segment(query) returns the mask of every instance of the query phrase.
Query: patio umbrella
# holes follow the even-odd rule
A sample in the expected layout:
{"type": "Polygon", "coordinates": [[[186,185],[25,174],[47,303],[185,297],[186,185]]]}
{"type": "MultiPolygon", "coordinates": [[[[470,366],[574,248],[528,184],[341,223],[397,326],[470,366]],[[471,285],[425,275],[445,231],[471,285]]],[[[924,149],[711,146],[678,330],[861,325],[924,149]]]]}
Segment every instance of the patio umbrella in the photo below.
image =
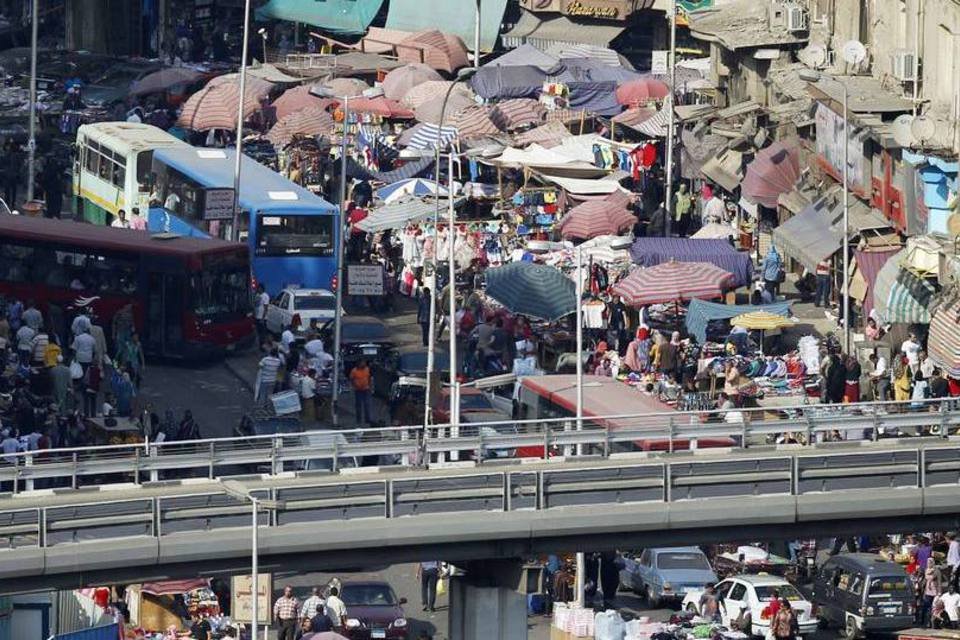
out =
{"type": "Polygon", "coordinates": [[[638,268],[612,287],[613,293],[622,297],[629,306],[637,307],[660,303],[687,301],[695,298],[710,299],[719,297],[732,285],[733,274],[709,263],[697,262],[676,262],[670,261],[646,268],[638,268]]]}
{"type": "Polygon", "coordinates": [[[164,92],[175,86],[189,84],[195,82],[203,76],[202,72],[183,67],[171,67],[162,69],[147,75],[132,84],[130,91],[131,95],[142,95],[164,92]]]}
{"type": "Polygon", "coordinates": [[[576,295],[574,282],[552,266],[523,261],[510,263],[499,267],[491,268],[486,271],[486,293],[512,312],[548,321],[555,321],[576,311],[576,295]]]}
{"type": "Polygon", "coordinates": [[[488,136],[495,136],[501,133],[500,129],[491,120],[488,109],[484,106],[473,104],[456,112],[451,115],[450,104],[448,103],[445,121],[458,131],[460,139],[488,136]]]}
{"type": "Polygon", "coordinates": [[[559,229],[564,239],[589,239],[603,235],[613,235],[630,228],[636,223],[637,219],[627,208],[630,202],[630,197],[622,192],[618,191],[602,199],[586,201],[567,212],[559,223],[559,229]]]}
{"type": "Polygon", "coordinates": [[[781,315],[764,311],[756,311],[738,315],[730,320],[731,325],[737,326],[751,330],[757,330],[761,331],[760,349],[760,355],[763,356],[763,335],[766,331],[789,326],[793,324],[791,320],[781,315]]]}
{"type": "Polygon", "coordinates": [[[326,110],[332,106],[338,105],[340,101],[330,98],[321,98],[310,93],[310,86],[302,85],[287,90],[271,104],[275,110],[277,119],[281,119],[293,113],[309,108],[317,108],[326,110]]]}
{"type": "Polygon", "coordinates": [[[422,63],[433,69],[453,73],[458,69],[468,65],[468,59],[466,46],[460,38],[454,35],[443,33],[437,30],[425,30],[413,34],[404,40],[396,46],[399,61],[409,63],[422,63]]]}
{"type": "Polygon", "coordinates": [[[314,87],[321,87],[329,91],[335,97],[341,97],[345,96],[350,97],[358,96],[371,87],[365,82],[357,78],[343,77],[330,79],[318,85],[314,85],[314,87]]]}
{"type": "MultiPolygon", "coordinates": [[[[452,82],[443,80],[431,80],[412,88],[404,94],[401,102],[412,109],[416,109],[422,104],[438,97],[442,99],[452,82]]],[[[461,83],[456,85],[450,95],[462,94],[472,98],[474,94],[470,88],[461,83]]]]}
{"type": "Polygon", "coordinates": [[[752,162],[747,166],[745,175],[741,183],[741,192],[744,198],[750,202],[773,209],[777,209],[779,196],[792,190],[800,176],[800,166],[798,148],[795,141],[778,141],[757,152],[752,162]]]}
{"type": "MultiPolygon", "coordinates": [[[[411,178],[413,179],[402,180],[382,187],[376,191],[376,196],[384,203],[392,203],[408,196],[431,196],[437,194],[438,190],[437,183],[432,180],[420,178],[411,178]]],[[[439,185],[439,195],[443,197],[447,196],[448,191],[445,186],[439,185]]]]}
{"type": "Polygon", "coordinates": [[[266,136],[269,141],[276,146],[282,147],[289,143],[295,135],[316,136],[330,134],[334,128],[334,118],[329,112],[315,107],[311,107],[285,116],[273,126],[266,136]]]}
{"type": "MultiPolygon", "coordinates": [[[[255,93],[258,97],[264,97],[270,94],[276,87],[274,84],[266,80],[248,74],[245,80],[245,91],[251,92],[255,93]]],[[[214,87],[224,85],[233,85],[239,87],[239,74],[235,73],[231,73],[215,77],[207,83],[206,87],[214,87]]]]}
{"type": "MultiPolygon", "coordinates": [[[[213,86],[208,85],[188,98],[177,121],[177,126],[198,131],[206,131],[212,129],[235,130],[237,122],[239,95],[239,87],[234,84],[222,84],[213,86]]],[[[247,117],[251,117],[262,108],[256,91],[246,91],[244,95],[244,110],[247,117]]]]}
{"type": "MultiPolygon", "coordinates": [[[[428,122],[434,124],[439,124],[441,112],[443,108],[444,98],[442,94],[430,100],[423,103],[415,109],[415,118],[420,122],[428,122]]],[[[477,106],[476,102],[468,95],[454,90],[450,95],[446,102],[446,109],[444,112],[444,125],[451,123],[453,115],[469,107],[477,106]]]]}
{"type": "Polygon", "coordinates": [[[393,100],[400,100],[412,88],[428,81],[439,81],[443,78],[433,68],[421,63],[410,63],[392,70],[386,74],[381,86],[386,97],[393,100]]]}
{"type": "Polygon", "coordinates": [[[590,261],[606,264],[619,263],[629,263],[631,259],[628,250],[633,241],[632,236],[600,235],[584,242],[578,246],[585,264],[590,261]]]}
{"type": "Polygon", "coordinates": [[[884,323],[926,324],[931,322],[929,305],[935,292],[933,284],[900,266],[907,255],[907,249],[903,249],[887,260],[876,276],[873,287],[874,309],[884,323]]]}
{"type": "Polygon", "coordinates": [[[490,107],[490,118],[497,127],[504,131],[511,131],[532,125],[538,125],[544,122],[546,115],[546,108],[536,100],[529,98],[515,98],[501,101],[490,107]]]}
{"type": "Polygon", "coordinates": [[[349,108],[351,112],[376,114],[385,118],[404,119],[413,119],[414,113],[403,105],[396,101],[382,96],[371,98],[364,97],[354,98],[349,101],[349,108]]]}
{"type": "Polygon", "coordinates": [[[652,99],[662,99],[669,95],[670,91],[669,86],[665,83],[659,80],[648,77],[642,77],[622,83],[616,89],[616,99],[619,104],[627,106],[642,104],[652,99]]]}

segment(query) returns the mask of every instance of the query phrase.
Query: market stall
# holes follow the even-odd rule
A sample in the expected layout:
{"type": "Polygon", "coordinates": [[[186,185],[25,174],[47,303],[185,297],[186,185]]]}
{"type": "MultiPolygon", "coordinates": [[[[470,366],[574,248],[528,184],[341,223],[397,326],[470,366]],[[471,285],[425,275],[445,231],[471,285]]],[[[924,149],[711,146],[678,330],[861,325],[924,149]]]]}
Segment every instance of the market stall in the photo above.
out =
{"type": "Polygon", "coordinates": [[[642,237],[636,239],[630,251],[634,262],[642,266],[649,267],[670,261],[683,262],[703,262],[710,263],[732,274],[732,287],[738,287],[751,283],[753,278],[753,263],[749,254],[737,251],[726,240],[698,240],[683,238],[642,237]]]}

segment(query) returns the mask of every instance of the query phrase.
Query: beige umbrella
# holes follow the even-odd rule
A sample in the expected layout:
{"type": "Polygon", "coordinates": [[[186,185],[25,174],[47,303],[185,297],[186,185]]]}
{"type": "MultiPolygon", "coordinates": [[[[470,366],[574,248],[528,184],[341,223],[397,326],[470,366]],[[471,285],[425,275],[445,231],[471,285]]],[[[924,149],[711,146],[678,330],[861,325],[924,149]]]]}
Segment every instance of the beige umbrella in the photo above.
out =
{"type": "MultiPolygon", "coordinates": [[[[245,91],[254,93],[259,97],[264,97],[269,95],[275,88],[274,84],[266,80],[253,76],[247,75],[245,82],[245,91]]],[[[208,82],[206,87],[213,87],[225,85],[230,85],[239,86],[239,74],[235,73],[231,73],[215,77],[208,82]]]]}
{"type": "MultiPolygon", "coordinates": [[[[452,82],[443,80],[435,80],[433,81],[427,81],[416,86],[407,91],[401,99],[401,102],[412,109],[415,109],[424,103],[439,96],[443,96],[452,82]]],[[[458,92],[469,91],[466,89],[461,89],[459,84],[453,91],[454,93],[458,92]]]]}
{"type": "MultiPolygon", "coordinates": [[[[192,130],[203,131],[214,129],[235,130],[237,122],[239,98],[239,87],[234,84],[222,84],[218,86],[207,86],[193,94],[184,104],[176,125],[192,130]]],[[[246,91],[244,95],[244,111],[248,119],[261,109],[260,99],[255,91],[246,91]]]]}
{"type": "Polygon", "coordinates": [[[288,115],[276,123],[268,133],[266,137],[274,146],[282,147],[289,143],[295,135],[315,136],[330,134],[334,128],[334,117],[328,112],[320,108],[312,107],[288,115]]]}
{"type": "MultiPolygon", "coordinates": [[[[441,112],[443,109],[445,95],[440,95],[428,101],[423,103],[418,107],[414,111],[416,119],[421,122],[428,122],[434,124],[439,124],[441,112]]],[[[446,102],[445,117],[445,123],[450,123],[453,115],[469,107],[477,106],[477,103],[472,98],[465,94],[453,90],[446,102]]]]}
{"type": "Polygon", "coordinates": [[[411,63],[395,69],[386,74],[381,86],[386,97],[393,100],[401,100],[408,91],[414,87],[428,81],[437,81],[442,80],[440,74],[427,65],[419,63],[411,63]]]}
{"type": "Polygon", "coordinates": [[[171,67],[162,69],[147,75],[132,84],[130,94],[135,95],[143,95],[164,92],[175,86],[189,84],[197,81],[204,75],[200,72],[184,67],[171,67]]]}
{"type": "Polygon", "coordinates": [[[422,63],[434,69],[445,71],[452,74],[458,69],[468,65],[467,49],[462,40],[457,36],[443,33],[436,30],[426,30],[415,33],[395,46],[400,62],[417,63],[422,63]]]}
{"type": "Polygon", "coordinates": [[[350,78],[345,77],[330,79],[318,84],[328,91],[334,96],[341,97],[345,96],[350,97],[358,96],[371,87],[365,82],[357,78],[350,78]]]}
{"type": "Polygon", "coordinates": [[[310,94],[310,86],[299,86],[287,90],[271,104],[274,109],[278,120],[283,118],[290,114],[310,108],[314,108],[327,109],[334,105],[339,104],[337,100],[329,98],[323,98],[310,94]]]}

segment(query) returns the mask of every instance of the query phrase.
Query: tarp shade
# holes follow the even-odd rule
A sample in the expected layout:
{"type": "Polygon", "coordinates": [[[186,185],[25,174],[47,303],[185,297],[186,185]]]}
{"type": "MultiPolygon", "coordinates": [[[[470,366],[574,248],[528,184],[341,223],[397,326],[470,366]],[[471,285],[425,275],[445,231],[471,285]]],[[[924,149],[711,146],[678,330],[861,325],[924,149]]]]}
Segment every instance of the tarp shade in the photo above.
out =
{"type": "MultiPolygon", "coordinates": [[[[261,21],[272,19],[306,23],[333,33],[348,34],[364,34],[382,7],[383,0],[324,0],[320,3],[316,0],[270,0],[267,4],[256,10],[256,19],[261,21]]],[[[470,16],[472,21],[473,14],[471,11],[470,16]]]]}
{"type": "MultiPolygon", "coordinates": [[[[412,197],[371,210],[371,214],[356,224],[357,228],[369,233],[373,233],[390,229],[401,229],[412,223],[420,222],[433,218],[437,211],[437,201],[430,199],[421,199],[412,197]]],[[[441,218],[447,216],[449,204],[447,198],[440,198],[439,203],[439,209],[441,218]]],[[[458,206],[459,201],[455,201],[453,205],[458,206]]]]}
{"type": "Polygon", "coordinates": [[[928,353],[930,358],[950,376],[956,378],[960,377],[960,301],[954,300],[953,302],[942,306],[936,311],[931,320],[928,337],[928,353]]]}
{"type": "Polygon", "coordinates": [[[820,199],[773,230],[773,242],[786,255],[798,261],[810,271],[815,271],[817,263],[832,255],[841,248],[842,233],[837,232],[832,225],[836,222],[835,212],[831,210],[826,199],[820,199]]]}
{"type": "Polygon", "coordinates": [[[858,266],[858,270],[862,276],[867,286],[866,295],[863,302],[863,307],[865,316],[869,316],[874,307],[874,287],[877,275],[881,269],[892,256],[899,252],[899,249],[890,249],[892,250],[869,252],[857,250],[855,253],[856,262],[858,266]]]}
{"type": "MultiPolygon", "coordinates": [[[[472,52],[474,40],[475,16],[475,2],[470,0],[391,0],[385,27],[389,29],[402,30],[414,32],[426,29],[436,29],[444,33],[459,36],[472,52]]],[[[480,46],[483,51],[492,51],[495,47],[508,0],[481,0],[481,31],[480,46]]]]}
{"type": "Polygon", "coordinates": [[[730,319],[741,314],[753,312],[762,311],[787,317],[790,310],[791,302],[781,302],[765,305],[729,305],[694,299],[689,304],[685,320],[686,331],[696,338],[699,343],[705,343],[707,338],[706,331],[709,322],[715,320],[730,319]]]}
{"type": "Polygon", "coordinates": [[[541,93],[544,81],[549,80],[565,83],[569,90],[569,105],[571,109],[578,110],[582,109],[589,113],[607,116],[619,114],[623,107],[617,102],[615,93],[618,81],[613,77],[633,73],[625,70],[608,67],[614,74],[581,66],[571,67],[561,66],[556,69],[557,74],[548,74],[538,67],[537,66],[482,67],[470,82],[475,93],[486,100],[512,98],[537,98],[541,93]]]}
{"type": "Polygon", "coordinates": [[[735,250],[726,240],[699,240],[680,238],[643,237],[636,239],[630,250],[633,262],[648,267],[672,260],[683,262],[705,262],[710,263],[732,274],[734,286],[741,286],[752,282],[753,264],[749,255],[735,250]]]}
{"type": "Polygon", "coordinates": [[[874,307],[883,322],[896,323],[916,323],[925,324],[930,322],[929,303],[935,291],[932,284],[908,271],[901,268],[901,264],[905,258],[907,250],[903,249],[888,259],[876,276],[874,287],[874,307]]]}

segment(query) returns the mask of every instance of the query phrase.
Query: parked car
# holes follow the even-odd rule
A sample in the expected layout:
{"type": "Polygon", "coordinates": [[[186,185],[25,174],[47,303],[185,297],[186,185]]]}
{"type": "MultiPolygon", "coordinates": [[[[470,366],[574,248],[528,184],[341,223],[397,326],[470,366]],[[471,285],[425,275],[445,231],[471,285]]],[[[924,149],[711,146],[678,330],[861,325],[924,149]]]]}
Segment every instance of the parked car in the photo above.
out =
{"type": "MultiPolygon", "coordinates": [[[[715,586],[721,620],[722,624],[729,627],[736,626],[749,636],[766,637],[770,627],[772,617],[768,608],[776,591],[780,599],[786,599],[796,614],[800,635],[806,635],[814,632],[817,628],[818,622],[813,609],[813,604],[804,598],[798,589],[782,577],[759,574],[745,574],[726,579],[715,586]]],[[[683,610],[699,613],[699,604],[703,591],[699,589],[688,592],[682,603],[683,610]]]]}
{"type": "MultiPolygon", "coordinates": [[[[365,359],[371,364],[384,357],[395,347],[386,324],[377,318],[370,316],[345,316],[342,320],[341,334],[343,373],[348,374],[351,368],[361,359],[365,359]]],[[[334,332],[333,321],[331,320],[321,327],[321,337],[325,344],[332,345],[334,332]]]]}
{"type": "Polygon", "coordinates": [[[365,581],[343,582],[340,596],[347,608],[347,619],[344,635],[351,640],[372,640],[377,639],[408,640],[408,624],[402,607],[407,601],[403,598],[398,598],[389,584],[385,582],[365,581]]]}
{"type": "MultiPolygon", "coordinates": [[[[411,349],[389,350],[384,356],[370,363],[374,384],[375,393],[384,398],[389,398],[394,384],[403,377],[418,378],[426,378],[428,353],[426,349],[420,348],[411,349]]],[[[434,368],[435,373],[445,380],[448,376],[449,366],[449,356],[444,352],[437,351],[435,355],[434,368]]]]}
{"type": "Polygon", "coordinates": [[[684,547],[652,548],[645,549],[637,558],[624,555],[624,565],[620,573],[620,582],[623,587],[644,596],[651,607],[656,608],[665,601],[678,601],[691,591],[701,592],[706,584],[716,582],[717,578],[706,556],[697,546],[684,547]]]}
{"type": "Polygon", "coordinates": [[[335,317],[336,304],[336,297],[334,293],[323,289],[309,289],[285,288],[271,302],[267,307],[265,321],[267,330],[278,335],[288,327],[295,326],[300,330],[304,330],[309,327],[312,320],[316,320],[319,325],[331,320],[335,317]]]}
{"type": "Polygon", "coordinates": [[[885,560],[875,554],[854,553],[836,555],[825,562],[819,569],[813,585],[813,600],[819,608],[819,616],[825,624],[837,626],[843,630],[843,636],[849,640],[874,632],[894,632],[914,626],[915,606],[911,580],[900,565],[885,560]]]}

